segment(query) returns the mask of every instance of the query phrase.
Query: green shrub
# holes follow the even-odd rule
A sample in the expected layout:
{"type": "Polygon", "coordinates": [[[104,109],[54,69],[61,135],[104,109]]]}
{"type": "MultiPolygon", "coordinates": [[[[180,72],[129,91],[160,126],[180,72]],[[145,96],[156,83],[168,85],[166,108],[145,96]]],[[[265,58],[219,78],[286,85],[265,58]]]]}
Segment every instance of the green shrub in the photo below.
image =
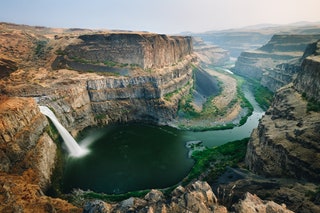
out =
{"type": "Polygon", "coordinates": [[[204,180],[211,182],[215,180],[224,172],[227,166],[234,167],[244,160],[249,139],[248,137],[244,139],[230,142],[220,146],[206,149],[202,151],[197,151],[193,153],[192,157],[195,161],[195,164],[191,170],[188,176],[183,180],[183,184],[187,184],[194,179],[197,178],[206,171],[208,171],[204,178],[204,180]]]}
{"type": "Polygon", "coordinates": [[[312,98],[308,100],[307,107],[307,112],[313,111],[316,112],[320,112],[320,102],[316,101],[316,100],[312,98]]]}

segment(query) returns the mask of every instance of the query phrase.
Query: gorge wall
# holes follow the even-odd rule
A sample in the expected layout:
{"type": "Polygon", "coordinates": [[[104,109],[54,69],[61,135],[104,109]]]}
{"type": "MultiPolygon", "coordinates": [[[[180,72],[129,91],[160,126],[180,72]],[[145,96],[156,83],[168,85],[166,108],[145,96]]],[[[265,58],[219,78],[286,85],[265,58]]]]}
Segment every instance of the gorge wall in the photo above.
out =
{"type": "Polygon", "coordinates": [[[10,98],[1,98],[0,109],[0,212],[47,212],[51,210],[80,212],[80,210],[67,202],[63,200],[44,196],[43,192],[47,190],[51,183],[51,176],[55,167],[56,161],[57,146],[52,137],[46,117],[40,113],[36,101],[32,98],[27,98],[14,97],[10,98]]]}
{"type": "Polygon", "coordinates": [[[184,59],[184,57],[191,54],[193,50],[192,40],[191,37],[161,35],[148,33],[136,33],[121,33],[99,34],[82,35],[77,38],[77,42],[68,45],[65,49],[60,52],[62,56],[58,58],[59,63],[55,62],[59,68],[63,68],[67,65],[72,68],[76,66],[76,62],[91,64],[95,64],[97,67],[105,65],[107,66],[113,63],[121,64],[121,67],[132,66],[138,66],[144,69],[153,68],[161,68],[165,66],[170,66],[184,59]]]}
{"type": "MultiPolygon", "coordinates": [[[[157,123],[165,123],[175,116],[179,99],[193,86],[193,64],[197,62],[192,50],[192,44],[189,37],[173,37],[144,33],[95,32],[88,30],[77,29],[69,30],[1,24],[0,38],[1,38],[0,67],[0,160],[0,212],[83,212],[83,209],[74,206],[63,200],[46,196],[44,193],[50,184],[50,178],[56,165],[59,141],[47,118],[39,112],[38,104],[49,106],[55,113],[60,122],[74,135],[86,127],[91,125],[121,122],[141,121],[157,123]],[[119,58],[113,58],[111,53],[119,54],[119,58]]],[[[84,206],[85,211],[100,211],[109,212],[113,210],[123,212],[131,211],[144,212],[148,211],[179,212],[185,211],[196,212],[227,212],[226,208],[219,204],[209,185],[205,182],[197,181],[184,187],[179,186],[167,197],[157,190],[153,190],[143,198],[130,198],[119,203],[108,204],[98,200],[87,202],[84,206]]],[[[269,208],[282,210],[286,208],[271,202],[263,202],[255,196],[247,194],[246,203],[238,203],[237,212],[246,212],[251,205],[264,211],[269,208]]],[[[302,124],[298,123],[299,130],[293,133],[302,136],[305,130],[308,134],[307,123],[304,120],[302,124]]],[[[255,157],[251,157],[258,161],[252,161],[255,165],[262,161],[255,157]]],[[[259,156],[252,151],[250,156],[259,156]]]]}
{"type": "Polygon", "coordinates": [[[319,41],[313,55],[306,58],[302,63],[301,71],[294,82],[278,90],[271,107],[267,111],[265,115],[261,120],[258,128],[253,131],[248,146],[246,157],[246,165],[253,171],[257,173],[272,177],[285,177],[294,178],[298,180],[304,180],[316,183],[319,183],[320,165],[319,161],[320,157],[319,153],[320,147],[319,141],[320,135],[320,121],[319,123],[320,114],[318,108],[310,108],[310,103],[314,106],[319,106],[319,83],[320,77],[319,72],[320,68],[319,47],[319,41]]]}
{"type": "Polygon", "coordinates": [[[279,25],[281,26],[273,25],[258,25],[235,29],[231,29],[219,31],[210,31],[202,33],[195,34],[191,34],[192,36],[201,38],[207,43],[218,46],[229,52],[232,59],[237,59],[243,51],[244,52],[257,49],[268,42],[272,37],[273,35],[278,34],[297,35],[301,35],[320,34],[320,28],[318,23],[307,23],[304,25],[299,24],[279,25]]]}
{"type": "Polygon", "coordinates": [[[202,63],[203,66],[209,64],[211,64],[215,66],[221,66],[223,65],[230,60],[229,51],[225,50],[218,46],[212,45],[210,45],[204,42],[201,38],[197,37],[193,39],[194,49],[195,55],[196,53],[198,57],[202,63]]]}
{"type": "Polygon", "coordinates": [[[309,44],[315,42],[320,39],[320,35],[274,35],[268,43],[256,50],[243,52],[238,59],[233,70],[236,73],[243,76],[259,80],[262,85],[274,92],[281,87],[289,83],[293,80],[293,76],[300,71],[301,60],[300,59],[304,54],[304,52],[309,44]]]}
{"type": "Polygon", "coordinates": [[[193,85],[193,66],[198,63],[193,51],[191,37],[158,35],[149,33],[99,32],[94,33],[87,30],[72,31],[46,28],[36,28],[1,23],[0,39],[1,43],[0,64],[0,109],[0,177],[0,211],[44,211],[77,212],[81,210],[62,200],[48,197],[43,193],[50,185],[51,176],[56,164],[57,151],[56,138],[46,117],[39,112],[38,105],[46,105],[52,109],[61,123],[74,135],[86,127],[91,125],[140,121],[156,123],[166,123],[176,115],[179,100],[193,85]],[[80,67],[91,69],[76,69],[80,67]]]}

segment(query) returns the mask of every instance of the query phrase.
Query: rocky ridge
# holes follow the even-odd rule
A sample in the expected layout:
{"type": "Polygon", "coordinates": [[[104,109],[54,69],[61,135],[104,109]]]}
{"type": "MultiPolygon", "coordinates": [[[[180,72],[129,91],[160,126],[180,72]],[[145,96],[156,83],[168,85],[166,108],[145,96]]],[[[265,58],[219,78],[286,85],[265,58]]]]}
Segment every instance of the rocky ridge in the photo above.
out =
{"type": "Polygon", "coordinates": [[[303,25],[299,24],[280,25],[258,25],[235,29],[231,29],[219,31],[212,31],[196,34],[190,34],[195,37],[200,37],[207,43],[213,44],[218,46],[228,51],[232,59],[237,59],[243,51],[244,52],[257,49],[268,42],[274,34],[292,34],[301,35],[320,34],[320,28],[319,23],[304,23],[303,25]]]}
{"type": "MultiPolygon", "coordinates": [[[[133,197],[116,204],[107,203],[97,200],[87,202],[84,206],[84,212],[137,212],[141,213],[152,212],[201,212],[205,213],[207,212],[226,213],[228,212],[227,208],[219,204],[219,202],[208,183],[201,181],[197,181],[190,184],[185,187],[179,186],[171,192],[170,198],[166,198],[162,192],[158,190],[152,190],[142,198],[133,198],[133,197]]],[[[236,212],[284,212],[288,213],[293,211],[286,209],[285,205],[280,205],[270,201],[264,201],[254,195],[247,193],[242,201],[241,199],[235,206],[236,212]]]]}
{"type": "Polygon", "coordinates": [[[206,44],[202,39],[198,37],[194,37],[193,39],[194,49],[195,54],[196,54],[202,63],[203,65],[210,64],[214,65],[215,66],[222,66],[227,62],[230,60],[229,53],[227,50],[225,50],[218,46],[206,44]]]}
{"type": "MultiPolygon", "coordinates": [[[[124,40],[132,41],[134,45],[129,45],[119,51],[127,51],[140,45],[143,51],[134,57],[141,57],[143,63],[134,66],[126,65],[127,73],[124,75],[112,73],[112,68],[118,69],[121,61],[114,67],[103,64],[102,66],[111,70],[84,72],[64,69],[52,70],[52,64],[61,56],[59,52],[65,49],[75,54],[79,54],[73,47],[81,40],[91,47],[97,45],[91,38],[112,37],[113,33],[92,33],[87,36],[82,34],[87,30],[82,30],[69,32],[47,28],[35,29],[31,27],[7,24],[1,23],[1,46],[3,50],[0,55],[1,61],[1,98],[0,146],[1,190],[5,196],[0,196],[1,210],[19,209],[26,211],[35,206],[39,206],[34,209],[41,212],[52,211],[76,211],[80,210],[65,201],[44,196],[44,193],[50,184],[51,176],[56,163],[57,151],[56,140],[53,136],[47,118],[39,112],[38,104],[49,106],[55,113],[62,124],[74,135],[87,126],[115,122],[143,121],[156,123],[165,122],[175,115],[179,98],[193,86],[191,63],[197,63],[195,57],[192,53],[192,43],[190,37],[171,37],[146,33],[114,33],[115,37],[120,36],[124,40]],[[29,189],[19,195],[17,188],[31,185],[29,189]],[[163,99],[166,94],[172,94],[170,100],[163,99]],[[154,42],[156,50],[151,49],[154,42]],[[26,200],[22,196],[30,196],[26,200]],[[138,37],[139,41],[133,40],[138,37]]],[[[108,52],[106,44],[101,50],[108,52]]],[[[82,44],[81,48],[85,48],[86,44],[82,44]]]]}
{"type": "Polygon", "coordinates": [[[319,77],[319,55],[308,56],[303,62],[301,70],[298,78],[292,83],[278,90],[276,94],[272,105],[268,110],[262,119],[258,127],[252,134],[252,139],[248,146],[246,161],[250,169],[259,173],[272,176],[286,176],[313,181],[318,181],[319,177],[320,165],[313,159],[318,159],[319,144],[317,138],[319,138],[319,112],[307,109],[308,101],[312,99],[317,102],[319,91],[318,83],[319,77]]]}
{"type": "MultiPolygon", "coordinates": [[[[79,212],[83,210],[63,200],[53,198],[43,195],[50,182],[50,177],[56,161],[56,144],[47,119],[40,113],[34,98],[25,98],[36,96],[39,103],[47,105],[53,108],[59,119],[68,130],[75,134],[86,126],[101,123],[133,121],[143,119],[157,123],[161,122],[160,117],[166,120],[173,116],[177,103],[182,95],[192,86],[191,64],[195,59],[191,53],[173,64],[157,68],[151,72],[142,68],[134,69],[127,75],[116,75],[112,72],[94,73],[84,73],[65,69],[51,70],[52,65],[56,58],[61,56],[57,51],[79,42],[77,33],[84,32],[76,30],[67,37],[60,35],[57,30],[49,30],[52,34],[48,35],[42,31],[49,31],[41,28],[39,34],[33,34],[32,38],[44,40],[49,42],[30,43],[29,50],[34,58],[25,62],[12,58],[17,64],[17,69],[5,69],[5,74],[1,81],[1,122],[0,153],[1,159],[0,192],[0,210],[6,212],[21,212],[25,211],[44,212],[79,212]],[[132,106],[144,106],[137,112],[138,108],[132,108],[132,106]],[[163,97],[168,94],[171,96],[167,100],[163,97]],[[129,116],[129,112],[134,113],[134,116],[129,116]],[[134,95],[134,100],[128,97],[134,95]]],[[[87,212],[97,211],[108,212],[115,208],[120,211],[137,210],[144,212],[151,211],[186,212],[194,211],[205,212],[226,212],[226,208],[218,204],[216,199],[209,185],[204,182],[196,182],[184,187],[179,187],[175,190],[170,198],[164,198],[159,191],[153,190],[142,199],[138,198],[131,198],[120,203],[107,204],[101,201],[90,202],[83,207],[87,212]]],[[[17,38],[19,40],[30,39],[29,28],[20,35],[28,35],[17,38]]],[[[0,53],[1,58],[10,58],[5,51],[0,53]]],[[[13,48],[12,56],[19,56],[19,51],[13,48]]],[[[20,30],[13,26],[13,32],[20,34],[20,30]]],[[[260,199],[255,199],[258,205],[262,205],[260,199]]],[[[277,206],[281,212],[285,206],[277,206]]]]}
{"type": "MultiPolygon", "coordinates": [[[[276,178],[282,177],[287,178],[291,178],[296,182],[300,181],[304,184],[317,185],[320,179],[319,149],[320,149],[319,143],[320,133],[319,135],[320,124],[319,120],[320,114],[317,108],[310,108],[309,105],[312,104],[319,107],[319,83],[319,66],[320,62],[318,53],[319,49],[319,41],[313,55],[307,57],[302,63],[301,71],[293,82],[279,89],[275,95],[273,103],[261,120],[257,129],[253,130],[247,149],[246,160],[246,164],[250,170],[265,177],[276,178]]],[[[312,190],[313,196],[306,196],[306,201],[299,206],[295,206],[294,210],[300,212],[312,211],[316,212],[319,211],[319,192],[314,186],[312,190]],[[310,200],[313,204],[306,204],[310,200]]]]}
{"type": "Polygon", "coordinates": [[[48,126],[48,121],[45,116],[40,113],[36,101],[32,98],[1,98],[0,111],[0,167],[0,212],[22,212],[31,211],[35,212],[62,211],[68,211],[72,210],[79,212],[78,208],[61,199],[56,199],[45,196],[44,193],[51,184],[51,176],[55,167],[56,159],[57,145],[49,135],[48,126]]]}
{"type": "Polygon", "coordinates": [[[236,73],[240,75],[258,80],[265,87],[274,92],[281,87],[291,82],[293,79],[294,74],[298,73],[300,69],[300,60],[309,44],[315,42],[320,39],[320,35],[274,35],[268,43],[256,50],[250,51],[242,52],[237,61],[233,70],[236,73]]]}
{"type": "MultiPolygon", "coordinates": [[[[191,37],[177,36],[171,36],[148,33],[138,33],[134,32],[126,33],[117,32],[117,33],[90,34],[77,36],[77,41],[72,43],[62,50],[59,51],[61,56],[57,59],[68,61],[79,61],[91,63],[104,63],[108,66],[108,62],[115,62],[124,65],[136,65],[144,69],[153,68],[161,68],[165,66],[170,66],[182,59],[186,56],[191,54],[193,50],[192,40],[191,37]]],[[[60,66],[59,68],[65,68],[60,66]]]]}

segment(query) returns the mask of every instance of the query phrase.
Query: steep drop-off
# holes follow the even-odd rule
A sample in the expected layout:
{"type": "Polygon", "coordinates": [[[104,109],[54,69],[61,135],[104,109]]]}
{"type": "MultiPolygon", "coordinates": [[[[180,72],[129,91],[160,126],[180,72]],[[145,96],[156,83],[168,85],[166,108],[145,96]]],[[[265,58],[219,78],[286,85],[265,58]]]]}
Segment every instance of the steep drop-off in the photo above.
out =
{"type": "Polygon", "coordinates": [[[237,61],[233,70],[236,73],[243,76],[259,80],[263,86],[274,92],[281,87],[291,82],[293,75],[299,72],[300,65],[299,60],[303,55],[305,50],[309,44],[315,42],[320,39],[320,35],[274,35],[268,43],[257,50],[242,52],[237,61]]]}
{"type": "MultiPolygon", "coordinates": [[[[170,36],[147,33],[111,33],[107,34],[100,34],[82,35],[78,37],[76,42],[69,45],[64,49],[59,52],[61,56],[53,65],[54,68],[64,68],[68,67],[77,69],[86,66],[79,66],[79,63],[95,65],[96,67],[101,69],[104,67],[119,65],[124,68],[128,66],[138,66],[143,69],[156,68],[161,68],[165,66],[170,66],[184,59],[184,57],[191,54],[193,50],[191,37],[175,36],[170,36]]],[[[94,65],[90,67],[95,71],[94,65]]],[[[109,69],[105,68],[106,72],[109,69]]]]}
{"type": "Polygon", "coordinates": [[[320,105],[318,97],[319,77],[319,47],[315,49],[319,44],[317,44],[312,44],[313,48],[307,50],[302,58],[302,67],[298,67],[301,71],[293,82],[279,89],[276,93],[272,104],[260,121],[258,126],[252,133],[247,148],[245,160],[246,167],[242,169],[236,168],[228,168],[224,174],[213,184],[213,190],[222,204],[229,207],[242,197],[245,192],[255,193],[260,197],[266,200],[272,200],[278,203],[283,203],[291,210],[295,212],[320,212],[319,197],[320,161],[319,148],[320,112],[319,114],[320,105]]]}
{"type": "Polygon", "coordinates": [[[194,50],[203,65],[207,65],[209,64],[215,66],[222,66],[227,62],[230,60],[229,53],[228,51],[221,48],[217,46],[206,44],[202,39],[197,37],[198,38],[193,38],[194,50]]]}
{"type": "MultiPolygon", "coordinates": [[[[49,197],[44,194],[48,186],[57,160],[57,135],[46,117],[39,112],[38,104],[46,105],[53,109],[61,123],[74,135],[87,126],[117,122],[141,121],[159,123],[165,123],[176,115],[178,100],[193,86],[192,64],[197,61],[192,52],[192,45],[189,37],[171,37],[146,33],[127,33],[98,32],[80,29],[54,29],[14,25],[1,23],[1,48],[0,56],[1,60],[0,101],[0,212],[79,212],[83,210],[63,200],[49,197]],[[128,57],[117,60],[108,55],[111,51],[120,52],[128,57]],[[108,37],[116,38],[111,43],[106,41],[108,37]],[[127,51],[138,55],[126,55],[127,51]],[[117,50],[109,49],[114,46],[117,50]],[[131,35],[133,40],[130,44],[131,35]],[[84,54],[88,50],[88,55],[84,54]]],[[[208,183],[197,181],[185,187],[178,186],[167,198],[161,192],[153,190],[143,198],[130,198],[119,203],[108,204],[98,200],[77,204],[89,212],[118,210],[122,212],[133,211],[158,211],[179,212],[183,211],[196,212],[226,212],[226,208],[219,205],[208,183]]],[[[285,207],[262,201],[254,196],[247,195],[246,201],[263,209],[272,207],[282,211],[285,207]]],[[[239,203],[238,211],[246,211],[246,204],[239,203]]]]}
{"type": "Polygon", "coordinates": [[[51,183],[51,176],[56,164],[57,151],[56,140],[46,117],[39,112],[38,104],[50,106],[62,124],[74,135],[87,126],[120,122],[140,121],[158,123],[165,123],[176,115],[179,100],[193,85],[193,64],[197,63],[196,58],[192,51],[192,41],[190,37],[160,35],[148,33],[125,33],[99,32],[87,34],[89,30],[67,30],[43,28],[35,28],[2,23],[0,38],[2,50],[0,54],[1,67],[0,92],[0,121],[0,161],[1,182],[0,211],[52,211],[67,212],[80,210],[64,201],[47,197],[43,194],[51,183]],[[77,65],[75,69],[82,66],[103,67],[103,71],[96,69],[75,71],[68,65],[69,61],[77,65]],[[125,73],[115,73],[114,70],[125,69],[125,73]],[[60,69],[64,62],[66,69],[60,69]]]}
{"type": "Polygon", "coordinates": [[[320,147],[319,140],[320,136],[319,132],[320,128],[320,113],[307,107],[311,103],[319,106],[319,69],[320,63],[319,56],[316,51],[314,55],[308,57],[303,61],[301,71],[294,82],[278,90],[276,94],[272,105],[261,120],[259,126],[252,134],[248,147],[246,158],[246,165],[254,172],[268,176],[277,177],[287,177],[306,180],[312,182],[319,183],[320,177],[320,157],[319,153],[320,147]]]}
{"type": "Polygon", "coordinates": [[[40,112],[34,99],[30,98],[14,98],[2,97],[0,105],[0,212],[31,212],[66,211],[71,211],[80,212],[80,210],[67,202],[60,199],[56,199],[44,196],[44,193],[51,183],[51,176],[55,167],[56,159],[57,146],[49,135],[48,120],[40,112]]]}

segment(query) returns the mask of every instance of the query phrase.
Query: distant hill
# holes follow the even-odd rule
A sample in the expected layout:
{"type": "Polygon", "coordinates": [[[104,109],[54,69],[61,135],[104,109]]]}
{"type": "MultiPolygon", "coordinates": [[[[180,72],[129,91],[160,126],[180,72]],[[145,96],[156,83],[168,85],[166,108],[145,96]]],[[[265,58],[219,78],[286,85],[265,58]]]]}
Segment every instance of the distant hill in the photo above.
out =
{"type": "Polygon", "coordinates": [[[244,51],[257,49],[268,42],[274,34],[320,34],[320,22],[315,23],[307,22],[298,22],[293,24],[285,25],[280,25],[264,24],[249,26],[242,28],[225,30],[217,31],[210,31],[202,33],[188,33],[188,35],[199,37],[206,42],[212,44],[219,46],[224,49],[230,51],[230,56],[236,58],[244,51]]]}

